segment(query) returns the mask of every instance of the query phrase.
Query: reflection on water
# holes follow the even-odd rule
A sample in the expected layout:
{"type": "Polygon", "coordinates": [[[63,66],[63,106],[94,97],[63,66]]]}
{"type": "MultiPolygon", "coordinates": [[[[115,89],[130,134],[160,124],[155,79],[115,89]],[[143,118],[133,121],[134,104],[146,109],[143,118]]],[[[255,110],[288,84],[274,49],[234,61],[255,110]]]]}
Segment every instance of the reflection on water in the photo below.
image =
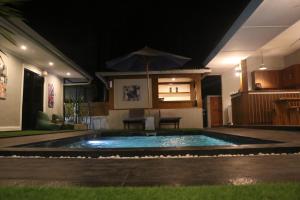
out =
{"type": "Polygon", "coordinates": [[[151,147],[174,147],[197,146],[226,146],[230,145],[231,146],[236,144],[229,142],[216,138],[206,136],[202,135],[186,135],[184,136],[149,136],[151,137],[144,136],[140,136],[118,137],[104,137],[86,140],[84,140],[70,144],[64,145],[64,147],[77,148],[128,148],[151,147]]]}

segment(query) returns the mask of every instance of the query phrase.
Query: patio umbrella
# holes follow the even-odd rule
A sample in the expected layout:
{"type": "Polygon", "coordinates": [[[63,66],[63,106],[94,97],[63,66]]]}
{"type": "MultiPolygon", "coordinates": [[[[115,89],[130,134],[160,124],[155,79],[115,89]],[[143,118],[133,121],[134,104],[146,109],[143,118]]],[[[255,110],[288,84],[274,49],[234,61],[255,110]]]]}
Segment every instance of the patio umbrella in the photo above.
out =
{"type": "Polygon", "coordinates": [[[149,101],[150,96],[149,91],[150,93],[149,82],[149,71],[156,71],[174,69],[182,66],[186,63],[192,59],[189,58],[157,50],[150,48],[146,46],[146,47],[128,54],[126,56],[117,58],[107,62],[106,63],[107,68],[113,69],[119,71],[145,71],[147,76],[147,83],[148,105],[149,107],[150,99],[149,101]]]}

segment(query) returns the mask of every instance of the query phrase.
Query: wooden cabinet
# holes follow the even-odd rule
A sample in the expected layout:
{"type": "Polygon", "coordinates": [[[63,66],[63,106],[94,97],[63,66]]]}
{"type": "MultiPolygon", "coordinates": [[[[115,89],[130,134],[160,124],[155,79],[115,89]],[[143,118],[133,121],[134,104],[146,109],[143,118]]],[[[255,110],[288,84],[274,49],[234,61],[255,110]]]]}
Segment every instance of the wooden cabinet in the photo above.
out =
{"type": "Polygon", "coordinates": [[[260,83],[261,85],[261,89],[300,89],[300,64],[296,64],[298,65],[293,65],[284,69],[280,70],[268,70],[262,71],[258,70],[251,73],[252,77],[252,88],[255,89],[255,85],[256,83],[260,83]]]}
{"type": "Polygon", "coordinates": [[[279,70],[268,70],[266,71],[253,71],[251,75],[252,75],[252,87],[253,89],[257,88],[255,86],[256,83],[260,83],[262,89],[280,89],[281,87],[281,80],[280,75],[281,71],[279,70]]]}
{"type": "Polygon", "coordinates": [[[282,70],[281,77],[282,87],[288,89],[295,89],[300,88],[300,66],[299,64],[297,65],[293,65],[289,67],[282,70]]]}

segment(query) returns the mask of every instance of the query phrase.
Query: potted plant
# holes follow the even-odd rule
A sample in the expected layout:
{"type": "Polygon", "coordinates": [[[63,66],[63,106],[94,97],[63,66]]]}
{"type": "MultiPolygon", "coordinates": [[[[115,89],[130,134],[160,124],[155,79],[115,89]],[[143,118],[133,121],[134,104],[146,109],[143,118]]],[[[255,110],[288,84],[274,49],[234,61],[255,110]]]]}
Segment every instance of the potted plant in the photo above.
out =
{"type": "Polygon", "coordinates": [[[65,104],[65,115],[66,121],[70,122],[74,124],[74,129],[81,130],[85,130],[88,128],[87,125],[86,121],[83,119],[90,113],[86,112],[89,110],[87,109],[85,109],[84,102],[84,97],[82,96],[78,98],[72,98],[66,101],[65,104]]]}

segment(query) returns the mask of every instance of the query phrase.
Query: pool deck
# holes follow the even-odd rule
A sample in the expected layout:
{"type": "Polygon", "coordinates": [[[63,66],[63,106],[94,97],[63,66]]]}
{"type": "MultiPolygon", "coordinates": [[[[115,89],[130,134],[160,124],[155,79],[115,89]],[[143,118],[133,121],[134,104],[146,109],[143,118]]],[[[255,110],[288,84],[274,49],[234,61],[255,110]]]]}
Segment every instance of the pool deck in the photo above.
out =
{"type": "Polygon", "coordinates": [[[0,148],[11,147],[9,146],[14,146],[31,143],[46,141],[51,140],[66,138],[71,137],[82,136],[93,133],[93,131],[72,131],[70,132],[51,133],[47,134],[33,135],[16,137],[4,138],[0,138],[0,148]]]}
{"type": "Polygon", "coordinates": [[[232,184],[236,185],[269,182],[291,182],[300,181],[300,155],[270,155],[268,156],[248,156],[226,157],[181,158],[175,159],[170,158],[148,159],[77,159],[31,158],[0,158],[0,186],[14,185],[23,186],[42,186],[40,185],[49,186],[159,186],[163,185],[176,186],[207,185],[218,184],[232,184]]]}
{"type": "MultiPolygon", "coordinates": [[[[113,159],[106,158],[94,159],[70,158],[22,158],[0,157],[0,185],[35,185],[58,186],[149,186],[168,185],[175,186],[188,185],[231,184],[249,184],[263,182],[271,182],[300,181],[300,154],[294,155],[259,155],[220,157],[175,158],[113,159]]],[[[205,131],[217,132],[227,134],[269,140],[280,141],[284,143],[274,144],[276,149],[280,146],[299,150],[300,144],[300,132],[266,130],[235,128],[216,128],[214,129],[206,129],[205,131]]],[[[70,137],[81,136],[93,133],[84,131],[78,132],[42,135],[0,139],[0,152],[5,152],[5,149],[15,149],[10,147],[11,146],[29,143],[70,137]]],[[[268,144],[259,144],[272,149],[268,144]]],[[[256,145],[245,145],[251,146],[255,149],[256,145]]]]}
{"type": "Polygon", "coordinates": [[[287,143],[300,144],[300,131],[294,131],[274,130],[257,129],[237,128],[211,128],[209,129],[205,129],[203,130],[209,131],[222,133],[240,136],[249,137],[265,140],[270,140],[283,142],[287,143]]]}

